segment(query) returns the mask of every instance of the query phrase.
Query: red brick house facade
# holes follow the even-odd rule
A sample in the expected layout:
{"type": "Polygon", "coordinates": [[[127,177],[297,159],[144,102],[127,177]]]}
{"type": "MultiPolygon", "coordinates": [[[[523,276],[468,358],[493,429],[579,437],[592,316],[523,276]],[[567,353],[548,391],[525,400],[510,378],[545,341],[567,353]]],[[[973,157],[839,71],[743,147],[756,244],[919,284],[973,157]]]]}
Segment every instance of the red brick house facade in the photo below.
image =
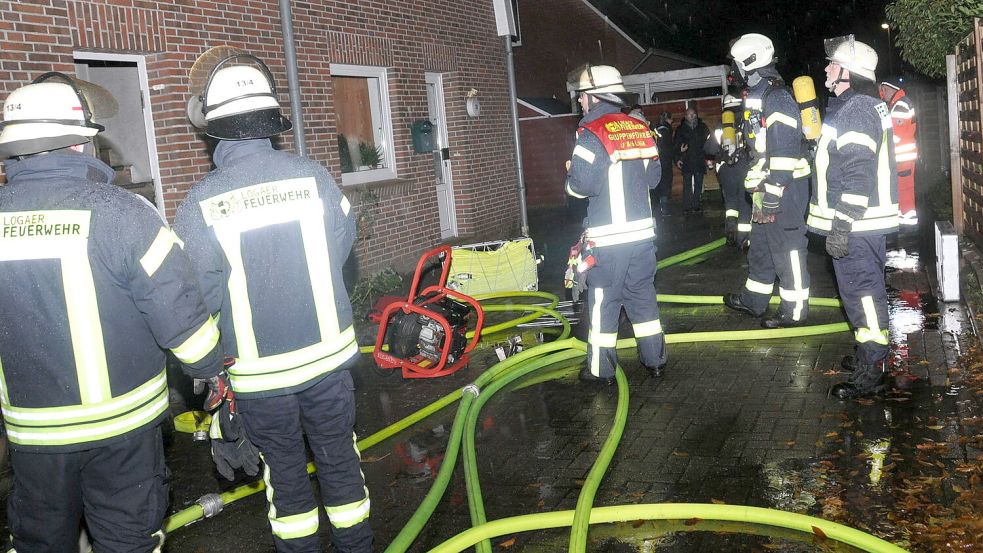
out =
{"type": "MultiPolygon", "coordinates": [[[[381,0],[316,0],[291,2],[308,155],[330,168],[359,212],[361,237],[355,248],[363,275],[390,265],[406,269],[425,250],[445,239],[514,237],[519,225],[516,161],[510,112],[504,42],[496,33],[493,4],[488,0],[392,2],[381,0]],[[386,114],[392,176],[360,185],[348,183],[339,168],[338,125],[333,70],[338,65],[384,71],[383,97],[389,96],[386,114]],[[456,232],[442,236],[438,219],[435,159],[431,154],[414,152],[410,128],[413,121],[428,119],[427,74],[436,75],[441,86],[453,187],[451,207],[456,220],[456,232]],[[465,106],[469,91],[481,100],[481,114],[469,117],[465,106]]],[[[149,106],[148,121],[156,203],[169,218],[189,188],[211,168],[205,137],[188,124],[184,109],[189,96],[188,73],[197,56],[212,46],[227,44],[256,54],[268,64],[276,77],[281,104],[290,115],[278,4],[277,0],[183,0],[167,2],[140,0],[36,0],[0,3],[0,92],[4,95],[48,70],[77,73],[77,64],[91,58],[96,72],[103,59],[119,55],[143,70],[149,106]]],[[[280,148],[293,149],[292,134],[280,136],[280,148]]]]}

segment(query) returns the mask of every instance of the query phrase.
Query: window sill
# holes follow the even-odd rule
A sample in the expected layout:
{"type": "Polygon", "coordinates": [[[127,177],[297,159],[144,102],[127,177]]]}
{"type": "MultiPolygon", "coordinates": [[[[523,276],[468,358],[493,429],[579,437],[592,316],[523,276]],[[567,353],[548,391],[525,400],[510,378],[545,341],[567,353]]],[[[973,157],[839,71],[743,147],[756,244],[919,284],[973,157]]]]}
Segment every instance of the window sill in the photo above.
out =
{"type": "Polygon", "coordinates": [[[340,187],[348,196],[353,197],[366,192],[370,192],[382,199],[405,197],[411,193],[415,184],[414,181],[400,178],[389,179],[348,185],[343,185],[340,187]]]}

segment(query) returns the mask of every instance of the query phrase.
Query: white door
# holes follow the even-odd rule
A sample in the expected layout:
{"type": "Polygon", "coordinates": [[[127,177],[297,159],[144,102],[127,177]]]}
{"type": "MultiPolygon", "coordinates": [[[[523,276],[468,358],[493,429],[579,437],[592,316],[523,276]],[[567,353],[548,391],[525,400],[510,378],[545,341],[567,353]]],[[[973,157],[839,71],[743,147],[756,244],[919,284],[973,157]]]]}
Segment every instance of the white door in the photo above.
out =
{"type": "Polygon", "coordinates": [[[450,155],[442,81],[442,76],[438,73],[427,73],[425,76],[427,92],[428,110],[428,119],[434,124],[434,135],[436,148],[433,153],[436,182],[436,189],[441,238],[445,239],[458,236],[450,155]]]}
{"type": "Polygon", "coordinates": [[[107,129],[99,135],[97,156],[117,170],[117,184],[135,193],[143,196],[156,205],[160,212],[164,214],[164,206],[148,82],[144,58],[138,55],[88,52],[74,52],[75,72],[81,78],[102,86],[112,93],[118,104],[118,110],[115,116],[102,122],[107,129]]]}

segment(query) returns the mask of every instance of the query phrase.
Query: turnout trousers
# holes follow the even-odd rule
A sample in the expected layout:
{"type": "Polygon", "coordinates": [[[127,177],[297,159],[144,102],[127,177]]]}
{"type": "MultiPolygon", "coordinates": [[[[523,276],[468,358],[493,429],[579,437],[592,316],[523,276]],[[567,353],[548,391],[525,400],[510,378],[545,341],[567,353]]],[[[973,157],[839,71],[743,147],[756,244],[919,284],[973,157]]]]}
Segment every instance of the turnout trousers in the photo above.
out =
{"type": "Polygon", "coordinates": [[[748,277],[744,288],[741,292],[741,301],[755,312],[765,313],[773,291],[774,283],[777,276],[781,300],[779,315],[793,321],[801,321],[807,319],[810,278],[806,263],[807,259],[807,242],[805,225],[800,221],[798,226],[788,227],[780,219],[774,223],[752,225],[749,251],[747,255],[749,268],[748,277]]]}
{"type": "Polygon", "coordinates": [[[596,265],[587,272],[589,329],[587,362],[591,375],[604,378],[614,377],[617,358],[616,346],[621,311],[623,307],[632,324],[641,363],[647,367],[658,367],[666,362],[665,341],[661,325],[654,280],[656,272],[656,247],[653,239],[633,243],[593,248],[596,265]]]}
{"type": "Polygon", "coordinates": [[[169,473],[166,467],[160,426],[156,425],[130,435],[121,441],[87,450],[65,453],[40,453],[11,450],[10,457],[14,474],[13,486],[7,501],[8,524],[13,538],[13,551],[24,553],[78,551],[81,523],[84,518],[93,550],[102,553],[159,553],[165,540],[161,529],[168,503],[169,473]]]}
{"type": "Polygon", "coordinates": [[[747,162],[739,162],[732,166],[723,164],[717,172],[725,207],[725,229],[733,224],[737,234],[737,241],[741,242],[751,231],[751,207],[750,198],[744,187],[744,182],[747,172],[747,162]]]}
{"type": "Polygon", "coordinates": [[[319,508],[306,468],[308,461],[304,441],[305,432],[312,452],[325,511],[331,525],[331,541],[336,552],[372,552],[372,533],[369,523],[370,502],[360,467],[360,456],[355,444],[354,425],[355,419],[354,386],[348,370],[338,370],[327,375],[311,387],[296,393],[265,398],[237,399],[238,408],[247,436],[260,452],[265,465],[263,474],[269,510],[268,514],[277,553],[318,553],[322,551],[319,535],[319,508]]]}
{"type": "Polygon", "coordinates": [[[848,255],[839,259],[833,259],[833,265],[840,297],[849,322],[855,331],[857,361],[865,365],[873,365],[886,358],[889,351],[889,327],[887,297],[884,273],[886,261],[886,239],[884,235],[866,236],[850,235],[848,245],[848,255]]]}

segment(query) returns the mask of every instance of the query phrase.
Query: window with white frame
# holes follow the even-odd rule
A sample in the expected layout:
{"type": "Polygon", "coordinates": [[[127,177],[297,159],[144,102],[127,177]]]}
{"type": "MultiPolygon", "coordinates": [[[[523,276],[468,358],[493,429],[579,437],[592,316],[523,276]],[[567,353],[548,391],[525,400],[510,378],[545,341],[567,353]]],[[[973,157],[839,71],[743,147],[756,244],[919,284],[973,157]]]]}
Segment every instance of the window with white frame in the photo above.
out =
{"type": "Polygon", "coordinates": [[[386,68],[382,67],[332,64],[330,68],[333,87],[334,108],[337,120],[337,138],[343,185],[355,184],[395,178],[395,160],[386,68]]]}

